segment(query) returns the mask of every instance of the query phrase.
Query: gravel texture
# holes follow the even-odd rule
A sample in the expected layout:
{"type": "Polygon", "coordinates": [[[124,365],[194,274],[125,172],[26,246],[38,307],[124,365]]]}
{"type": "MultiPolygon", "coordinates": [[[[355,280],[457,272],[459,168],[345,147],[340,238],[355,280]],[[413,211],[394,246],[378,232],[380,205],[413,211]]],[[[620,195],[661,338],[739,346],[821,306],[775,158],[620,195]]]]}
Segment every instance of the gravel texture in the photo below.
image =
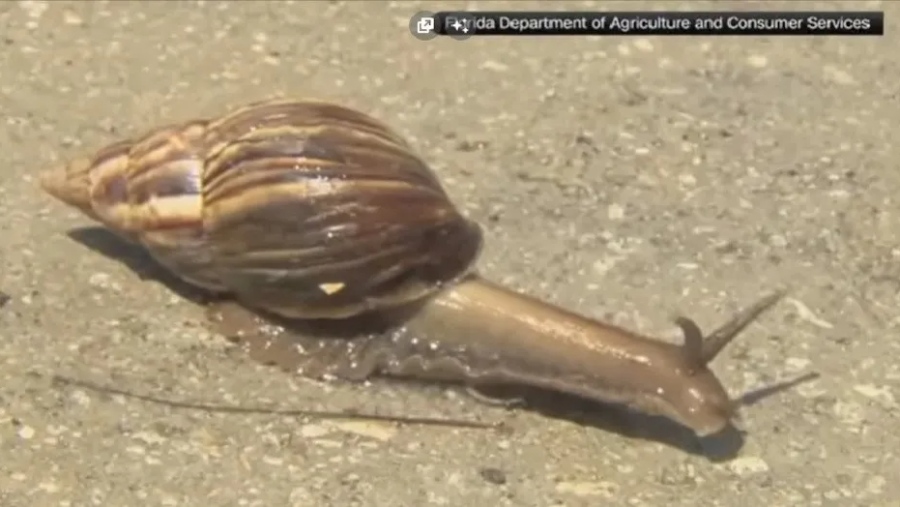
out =
{"type": "MultiPolygon", "coordinates": [[[[19,2],[0,2],[0,182],[0,506],[9,507],[76,506],[272,506],[835,505],[900,506],[900,406],[900,312],[900,177],[895,127],[900,123],[900,69],[895,32],[900,8],[888,2],[844,2],[844,8],[887,10],[887,36],[880,38],[495,38],[419,41],[408,32],[409,17],[422,8],[539,9],[539,3],[289,2],[19,2]],[[677,337],[669,318],[675,311],[689,314],[708,328],[775,287],[790,289],[789,298],[767,314],[713,365],[735,394],[814,372],[820,377],[773,395],[744,411],[745,438],[728,456],[706,457],[667,431],[605,431],[604,424],[483,405],[454,390],[383,383],[356,385],[313,383],[256,365],[205,328],[201,309],[102,250],[95,235],[67,233],[93,224],[38,191],[36,172],[119,138],[166,122],[216,113],[251,100],[280,95],[313,96],[339,101],[378,116],[402,131],[436,170],[460,207],[483,223],[489,240],[480,265],[486,275],[575,310],[666,339],[677,337]],[[284,409],[346,410],[506,422],[509,432],[186,410],[50,381],[58,374],[176,400],[248,406],[272,403],[284,409]]],[[[728,2],[603,3],[602,9],[728,9],[728,2]]],[[[790,3],[790,8],[840,9],[840,2],[790,3]]],[[[570,2],[571,9],[600,9],[600,2],[570,2]]]]}

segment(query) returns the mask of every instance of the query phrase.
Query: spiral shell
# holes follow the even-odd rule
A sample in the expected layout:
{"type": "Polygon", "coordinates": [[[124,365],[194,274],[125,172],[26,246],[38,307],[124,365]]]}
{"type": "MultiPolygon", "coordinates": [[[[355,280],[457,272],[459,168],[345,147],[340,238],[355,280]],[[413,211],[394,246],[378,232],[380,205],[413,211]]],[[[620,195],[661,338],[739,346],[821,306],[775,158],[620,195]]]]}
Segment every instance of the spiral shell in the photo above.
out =
{"type": "Polygon", "coordinates": [[[309,101],[274,100],[251,104],[214,120],[196,120],[159,128],[139,138],[118,142],[41,177],[42,187],[54,197],[74,207],[129,240],[142,244],[159,263],[186,281],[210,291],[232,294],[249,305],[292,318],[341,318],[417,300],[468,273],[482,246],[482,229],[459,213],[430,169],[398,134],[382,123],[362,113],[338,105],[309,101]]]}

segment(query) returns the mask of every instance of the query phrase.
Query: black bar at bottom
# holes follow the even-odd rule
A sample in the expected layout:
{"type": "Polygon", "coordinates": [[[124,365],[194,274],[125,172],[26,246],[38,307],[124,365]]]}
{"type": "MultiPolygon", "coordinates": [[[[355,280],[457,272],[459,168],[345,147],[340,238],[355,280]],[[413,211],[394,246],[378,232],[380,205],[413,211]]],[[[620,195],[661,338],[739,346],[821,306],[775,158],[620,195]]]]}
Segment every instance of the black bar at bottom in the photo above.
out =
{"type": "Polygon", "coordinates": [[[541,12],[515,11],[505,12],[491,11],[457,11],[436,13],[436,30],[439,35],[463,36],[546,35],[686,35],[765,36],[884,35],[884,12],[849,12],[727,12],[715,11],[693,12],[541,12]]]}

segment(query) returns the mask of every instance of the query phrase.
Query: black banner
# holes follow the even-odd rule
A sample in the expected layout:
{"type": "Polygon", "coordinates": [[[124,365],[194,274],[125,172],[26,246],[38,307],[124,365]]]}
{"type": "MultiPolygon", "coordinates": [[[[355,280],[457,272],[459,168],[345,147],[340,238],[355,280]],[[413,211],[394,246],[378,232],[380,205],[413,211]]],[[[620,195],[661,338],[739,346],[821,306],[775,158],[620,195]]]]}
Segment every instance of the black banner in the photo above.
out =
{"type": "Polygon", "coordinates": [[[884,35],[884,12],[726,12],[716,11],[694,12],[540,12],[512,11],[508,12],[486,11],[456,11],[435,13],[435,29],[438,34],[462,38],[472,36],[486,36],[611,35],[673,35],[694,36],[703,35],[738,36],[806,36],[841,35],[884,35]]]}

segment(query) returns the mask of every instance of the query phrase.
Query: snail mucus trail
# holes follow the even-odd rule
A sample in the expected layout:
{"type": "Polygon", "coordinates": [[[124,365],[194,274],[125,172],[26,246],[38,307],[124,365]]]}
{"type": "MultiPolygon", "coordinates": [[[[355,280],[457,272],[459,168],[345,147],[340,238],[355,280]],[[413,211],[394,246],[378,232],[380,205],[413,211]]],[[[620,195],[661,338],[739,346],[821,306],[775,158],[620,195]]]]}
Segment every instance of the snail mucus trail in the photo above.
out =
{"type": "Polygon", "coordinates": [[[236,332],[257,358],[316,377],[329,376],[359,381],[373,375],[460,382],[474,387],[495,384],[514,384],[554,390],[670,418],[704,437],[727,428],[738,408],[708,365],[743,329],[780,298],[780,293],[764,297],[705,338],[694,322],[682,316],[675,320],[684,332],[683,345],[668,343],[588,318],[493,283],[473,270],[483,242],[481,228],[458,211],[429,167],[396,132],[378,120],[352,109],[316,101],[272,100],[254,103],[213,119],[189,121],[158,128],[140,137],[121,141],[41,176],[42,189],[128,240],[143,246],[159,263],[190,284],[240,303],[217,306],[218,321],[267,323],[255,331],[245,325],[236,332]],[[359,329],[353,337],[303,337],[259,317],[265,314],[295,322],[345,323],[369,320],[391,324],[376,331],[359,329]],[[399,321],[385,316],[403,314],[399,321]]]}

